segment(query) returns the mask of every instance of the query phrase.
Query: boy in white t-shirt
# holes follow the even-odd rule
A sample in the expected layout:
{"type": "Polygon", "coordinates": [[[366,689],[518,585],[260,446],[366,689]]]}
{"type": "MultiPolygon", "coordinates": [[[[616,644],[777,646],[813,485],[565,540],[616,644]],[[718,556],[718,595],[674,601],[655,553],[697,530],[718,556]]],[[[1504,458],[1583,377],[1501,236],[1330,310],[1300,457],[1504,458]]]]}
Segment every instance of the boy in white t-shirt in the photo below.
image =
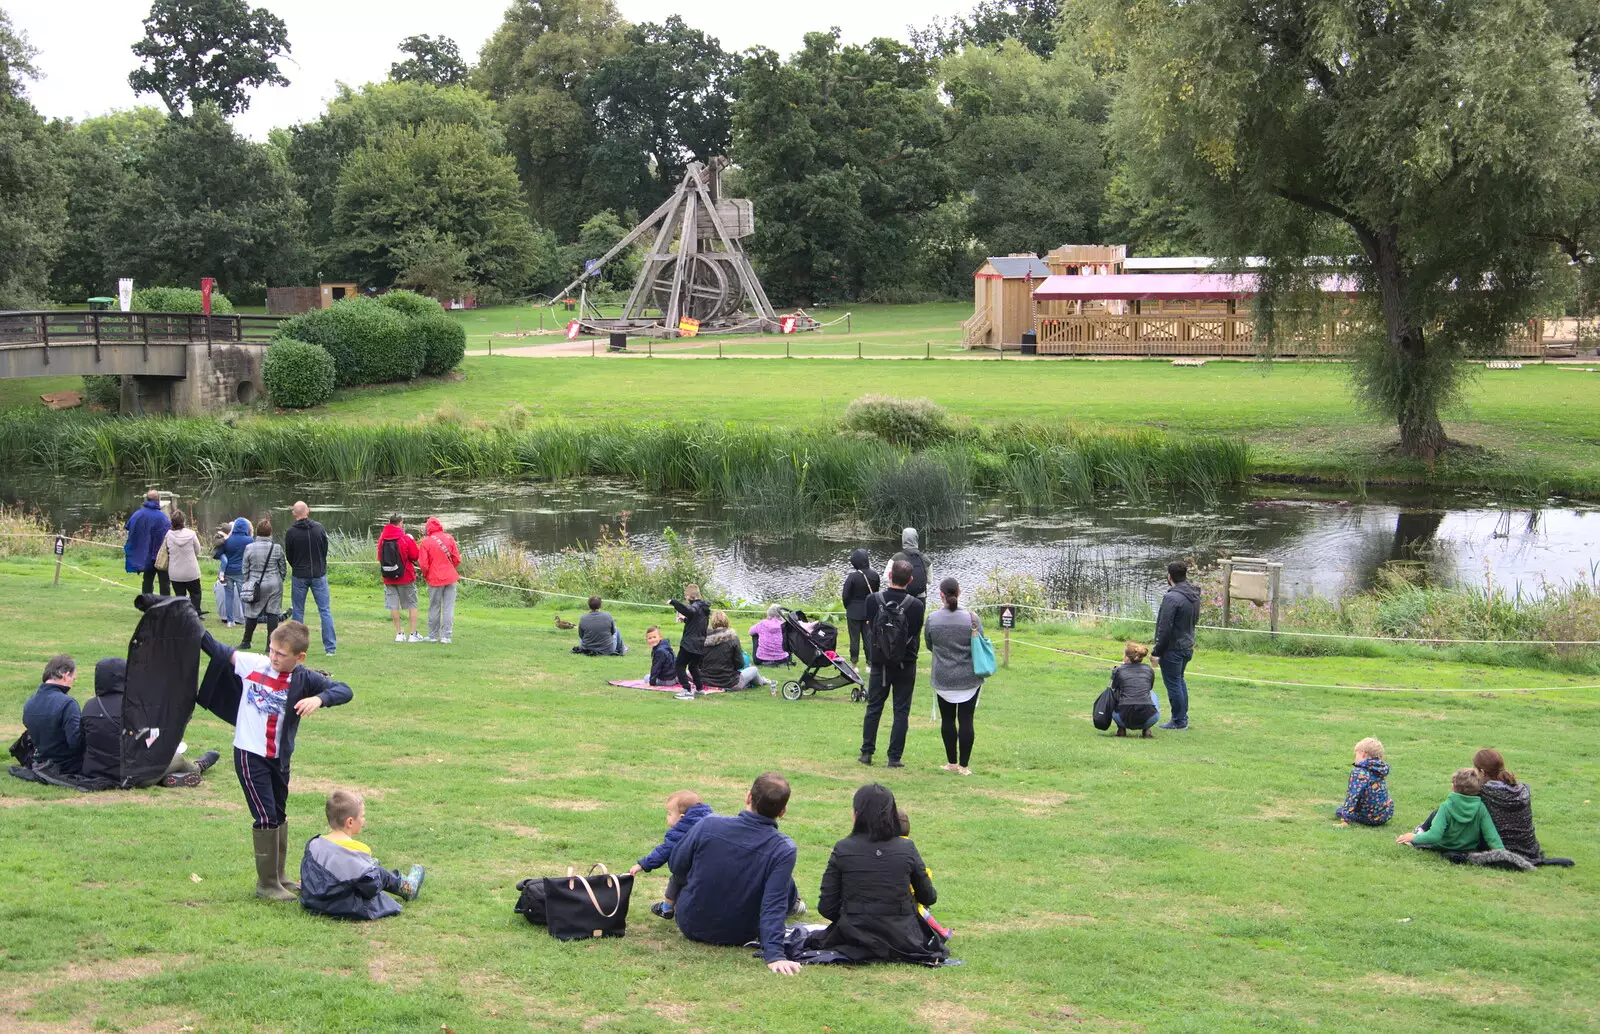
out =
{"type": "Polygon", "coordinates": [[[292,620],[279,625],[270,635],[267,655],[244,652],[218,642],[207,632],[201,646],[212,662],[201,685],[198,703],[235,725],[234,765],[253,820],[253,838],[257,875],[256,896],[275,901],[294,901],[300,887],[285,877],[288,841],[286,815],[290,761],[299,720],[320,708],[347,703],[354,696],[349,686],[303,665],[310,637],[306,625],[292,620]]]}

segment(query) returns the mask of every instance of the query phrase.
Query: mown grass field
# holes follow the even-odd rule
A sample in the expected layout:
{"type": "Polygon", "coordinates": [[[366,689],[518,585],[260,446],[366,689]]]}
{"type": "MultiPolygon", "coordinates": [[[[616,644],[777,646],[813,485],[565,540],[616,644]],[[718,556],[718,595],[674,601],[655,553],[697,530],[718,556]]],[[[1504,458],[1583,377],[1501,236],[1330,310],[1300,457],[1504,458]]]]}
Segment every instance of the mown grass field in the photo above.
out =
{"type": "Polygon", "coordinates": [[[957,415],[982,421],[1041,420],[1240,436],[1251,443],[1259,467],[1267,472],[1304,474],[1358,481],[1374,478],[1471,481],[1480,471],[1525,476],[1535,487],[1543,472],[1562,471],[1600,482],[1600,425],[1592,417],[1600,398],[1600,376],[1553,365],[1480,372],[1462,403],[1445,414],[1450,435],[1477,448],[1447,456],[1434,471],[1390,455],[1395,431],[1360,408],[1352,398],[1345,366],[1328,363],[1210,363],[1200,368],[1178,368],[1162,361],[965,361],[955,362],[734,359],[706,362],[660,358],[531,358],[467,357],[461,379],[345,393],[317,413],[327,420],[408,420],[449,406],[474,417],[492,418],[513,404],[525,406],[534,417],[571,420],[722,420],[796,426],[836,419],[852,399],[871,392],[930,397],[957,415]]]}
{"type": "MultiPolygon", "coordinates": [[[[326,791],[348,786],[368,795],[368,839],[384,862],[429,865],[423,898],[383,924],[342,925],[253,900],[247,812],[226,767],[197,789],[84,795],[0,779],[0,1029],[34,1034],[93,1030],[231,1032],[796,1031],[865,1032],[1119,1031],[1588,1032],[1600,1025],[1600,833],[1596,823],[1600,694],[1575,689],[1516,696],[1495,688],[1573,685],[1561,674],[1389,658],[1294,659],[1208,651],[1203,640],[1193,671],[1305,682],[1474,689],[1465,695],[1288,689],[1193,678],[1193,731],[1145,742],[1095,734],[1087,713],[1105,678],[1103,665],[1023,647],[984,693],[971,779],[944,773],[926,682],[918,689],[904,771],[857,766],[860,707],[835,694],[792,704],[760,692],[685,703],[604,683],[643,672],[645,660],[575,658],[551,610],[461,603],[453,647],[394,645],[376,588],[334,587],[339,656],[311,658],[354,686],[354,703],[315,715],[301,727],[290,808],[292,840],[312,836],[326,791]],[[645,910],[664,883],[660,874],[639,881],[625,940],[563,945],[511,914],[516,879],[603,861],[620,870],[657,841],[666,792],[695,787],[719,810],[733,810],[754,774],[771,767],[789,775],[795,795],[783,827],[800,845],[797,882],[813,903],[830,845],[847,831],[853,789],[876,777],[896,791],[941,893],[936,913],[956,931],[957,969],[811,968],[795,978],[776,978],[745,951],[691,945],[645,910]],[[1578,865],[1528,874],[1460,868],[1392,843],[1446,794],[1449,774],[1484,745],[1499,747],[1534,790],[1540,840],[1578,865]],[[1353,742],[1369,734],[1386,742],[1398,812],[1393,830],[1339,829],[1329,816],[1343,792],[1353,742]]],[[[128,591],[72,571],[52,590],[48,559],[0,559],[0,734],[11,737],[46,656],[67,649],[83,665],[124,651],[136,617],[128,591]]],[[[1017,639],[1111,657],[1119,645],[1104,636],[1024,625],[1017,639]]],[[[186,734],[194,749],[227,745],[230,731],[206,714],[186,734]]],[[[619,624],[634,644],[661,612],[618,608],[619,624]]],[[[126,581],[117,561],[68,557],[104,579],[126,581]]]]}

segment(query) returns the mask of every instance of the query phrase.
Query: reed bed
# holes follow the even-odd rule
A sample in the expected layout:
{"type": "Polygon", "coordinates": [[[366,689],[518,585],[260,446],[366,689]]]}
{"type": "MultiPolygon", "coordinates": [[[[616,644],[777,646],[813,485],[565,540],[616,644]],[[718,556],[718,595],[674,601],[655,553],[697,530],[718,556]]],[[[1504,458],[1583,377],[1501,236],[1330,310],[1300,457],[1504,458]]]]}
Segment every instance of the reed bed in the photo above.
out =
{"type": "Polygon", "coordinates": [[[493,424],[446,413],[404,424],[348,424],[280,418],[265,420],[110,418],[84,414],[15,411],[0,414],[0,462],[76,477],[185,475],[215,480],[236,476],[289,476],[357,483],[392,477],[429,477],[558,480],[587,475],[622,477],[649,491],[684,491],[718,504],[747,508],[768,527],[798,526],[829,515],[857,512],[881,530],[911,524],[931,529],[954,527],[965,521],[973,491],[1012,496],[1029,506],[1080,503],[1108,491],[1142,501],[1158,493],[1192,493],[1208,499],[1250,478],[1250,451],[1243,441],[1214,436],[1188,437],[1149,431],[1111,431],[1038,423],[979,429],[964,426],[922,449],[838,425],[796,430],[726,423],[530,423],[524,413],[493,424]]]}

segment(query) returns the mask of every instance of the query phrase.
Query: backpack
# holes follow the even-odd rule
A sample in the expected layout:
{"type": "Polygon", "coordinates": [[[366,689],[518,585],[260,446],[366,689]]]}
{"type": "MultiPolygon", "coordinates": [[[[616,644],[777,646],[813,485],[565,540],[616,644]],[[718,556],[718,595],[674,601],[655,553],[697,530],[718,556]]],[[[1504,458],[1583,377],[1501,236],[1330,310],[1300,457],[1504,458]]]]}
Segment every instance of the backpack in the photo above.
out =
{"type": "Polygon", "coordinates": [[[926,559],[920,551],[911,551],[904,554],[912,567],[912,576],[905,590],[911,595],[920,598],[925,597],[928,583],[926,559]]]}
{"type": "Polygon", "coordinates": [[[902,664],[911,657],[913,650],[908,619],[905,612],[907,597],[891,603],[882,593],[878,594],[878,607],[871,620],[871,637],[870,642],[873,664],[902,664]]]}
{"type": "Polygon", "coordinates": [[[516,886],[520,893],[519,898],[514,908],[515,913],[523,916],[532,925],[546,925],[546,890],[543,878],[531,878],[520,881],[516,886]]]}
{"type": "Polygon", "coordinates": [[[1114,708],[1114,687],[1108,686],[1095,701],[1092,711],[1092,723],[1095,729],[1105,731],[1109,729],[1113,721],[1112,716],[1114,708]]]}
{"type": "Polygon", "coordinates": [[[402,578],[404,565],[398,538],[389,538],[382,541],[379,548],[379,556],[380,570],[384,579],[402,578]]]}

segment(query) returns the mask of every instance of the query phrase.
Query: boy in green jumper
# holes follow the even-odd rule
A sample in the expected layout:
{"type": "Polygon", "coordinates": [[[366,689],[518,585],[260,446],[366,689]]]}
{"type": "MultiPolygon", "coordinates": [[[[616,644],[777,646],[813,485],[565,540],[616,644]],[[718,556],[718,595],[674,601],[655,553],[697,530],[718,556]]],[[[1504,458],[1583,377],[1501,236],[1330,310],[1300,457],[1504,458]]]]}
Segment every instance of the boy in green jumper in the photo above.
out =
{"type": "Polygon", "coordinates": [[[1503,843],[1481,798],[1482,778],[1474,768],[1458,769],[1452,778],[1452,792],[1435,812],[1414,832],[1400,835],[1395,842],[1419,848],[1451,853],[1503,850],[1503,843]]]}

